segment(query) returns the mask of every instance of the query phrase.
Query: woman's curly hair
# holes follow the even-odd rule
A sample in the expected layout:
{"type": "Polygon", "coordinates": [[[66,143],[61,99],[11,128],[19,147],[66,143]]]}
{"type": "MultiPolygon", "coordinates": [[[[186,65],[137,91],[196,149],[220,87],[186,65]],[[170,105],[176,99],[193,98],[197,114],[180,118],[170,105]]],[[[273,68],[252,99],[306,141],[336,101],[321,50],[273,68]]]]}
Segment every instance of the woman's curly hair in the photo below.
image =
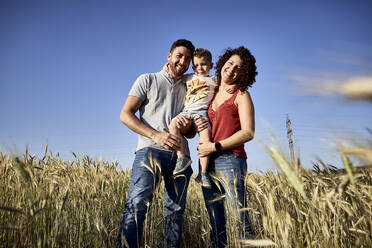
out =
{"type": "Polygon", "coordinates": [[[243,46],[234,49],[228,48],[222,56],[220,56],[218,61],[215,67],[216,71],[217,81],[218,87],[221,83],[221,72],[222,68],[231,56],[237,55],[241,58],[242,62],[241,67],[239,71],[239,76],[234,84],[238,86],[241,91],[243,91],[252,86],[255,81],[255,78],[257,74],[256,60],[249,50],[243,46]]]}

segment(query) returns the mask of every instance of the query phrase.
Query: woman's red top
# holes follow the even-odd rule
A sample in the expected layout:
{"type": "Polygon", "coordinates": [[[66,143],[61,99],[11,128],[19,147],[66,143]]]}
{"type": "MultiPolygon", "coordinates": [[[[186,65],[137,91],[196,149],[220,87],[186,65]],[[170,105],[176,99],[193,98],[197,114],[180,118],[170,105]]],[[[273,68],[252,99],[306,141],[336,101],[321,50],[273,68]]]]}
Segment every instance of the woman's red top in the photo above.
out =
{"type": "MultiPolygon", "coordinates": [[[[234,103],[234,102],[239,91],[240,90],[236,90],[232,96],[223,103],[214,111],[211,103],[208,109],[208,115],[211,125],[211,138],[212,142],[217,142],[225,139],[231,136],[238,131],[241,130],[240,120],[237,106],[234,103]]],[[[236,155],[241,157],[245,159],[247,158],[246,153],[244,149],[244,144],[243,144],[230,150],[232,152],[236,155]]]]}

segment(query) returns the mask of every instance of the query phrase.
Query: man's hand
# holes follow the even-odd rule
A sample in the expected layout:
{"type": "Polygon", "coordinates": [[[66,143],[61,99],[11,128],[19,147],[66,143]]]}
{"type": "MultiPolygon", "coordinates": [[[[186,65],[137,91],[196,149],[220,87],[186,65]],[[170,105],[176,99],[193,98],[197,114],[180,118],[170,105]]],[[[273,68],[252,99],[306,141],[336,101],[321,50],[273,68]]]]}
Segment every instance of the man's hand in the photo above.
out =
{"type": "Polygon", "coordinates": [[[166,71],[164,72],[169,72],[169,68],[168,67],[169,63],[168,62],[163,66],[162,70],[166,71]]]}
{"type": "Polygon", "coordinates": [[[154,135],[153,139],[157,144],[163,147],[168,150],[175,150],[179,149],[180,143],[182,140],[175,135],[171,134],[167,132],[158,132],[154,135]]]}
{"type": "Polygon", "coordinates": [[[200,118],[199,116],[195,116],[197,117],[194,117],[194,123],[196,127],[197,132],[199,133],[206,128],[208,128],[208,120],[206,119],[200,118]]]}

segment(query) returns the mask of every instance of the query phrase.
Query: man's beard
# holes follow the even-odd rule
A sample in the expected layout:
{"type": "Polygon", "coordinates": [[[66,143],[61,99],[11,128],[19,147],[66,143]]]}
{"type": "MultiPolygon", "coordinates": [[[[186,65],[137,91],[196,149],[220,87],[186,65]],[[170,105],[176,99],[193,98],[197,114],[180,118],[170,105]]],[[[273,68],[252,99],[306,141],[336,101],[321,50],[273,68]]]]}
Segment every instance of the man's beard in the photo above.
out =
{"type": "Polygon", "coordinates": [[[175,77],[180,77],[184,74],[186,70],[183,69],[182,71],[178,70],[175,64],[176,63],[171,63],[170,61],[169,66],[169,67],[172,73],[175,77]]]}

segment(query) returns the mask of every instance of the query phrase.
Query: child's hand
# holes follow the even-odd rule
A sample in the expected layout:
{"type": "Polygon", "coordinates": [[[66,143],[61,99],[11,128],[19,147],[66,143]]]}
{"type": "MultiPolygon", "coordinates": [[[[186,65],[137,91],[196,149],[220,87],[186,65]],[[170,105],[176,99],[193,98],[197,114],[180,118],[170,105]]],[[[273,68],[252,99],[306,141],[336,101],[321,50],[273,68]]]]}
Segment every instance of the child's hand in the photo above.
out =
{"type": "Polygon", "coordinates": [[[180,130],[182,134],[185,130],[182,129],[184,129],[188,130],[191,126],[191,120],[190,116],[188,116],[178,115],[175,120],[176,121],[176,125],[179,130],[180,130]]]}
{"type": "Polygon", "coordinates": [[[163,66],[162,70],[167,71],[165,72],[169,72],[168,65],[170,64],[168,62],[163,66]]]}

